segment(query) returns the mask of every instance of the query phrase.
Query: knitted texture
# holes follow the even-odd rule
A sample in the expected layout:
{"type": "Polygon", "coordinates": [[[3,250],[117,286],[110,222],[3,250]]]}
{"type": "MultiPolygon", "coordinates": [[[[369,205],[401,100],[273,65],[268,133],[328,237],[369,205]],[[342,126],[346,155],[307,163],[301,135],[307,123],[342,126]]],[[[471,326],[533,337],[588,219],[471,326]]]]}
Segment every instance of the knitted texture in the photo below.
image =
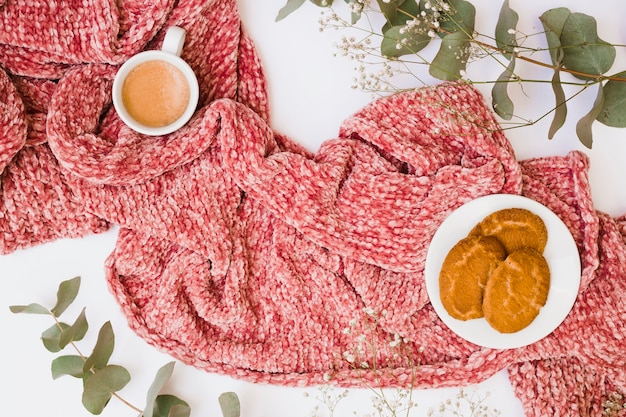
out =
{"type": "Polygon", "coordinates": [[[196,72],[201,88],[200,105],[217,98],[239,99],[267,118],[268,108],[262,71],[251,42],[241,31],[235,2],[228,0],[177,2],[129,1],[114,7],[108,2],[86,0],[82,2],[12,2],[0,7],[0,26],[7,29],[0,32],[0,63],[9,73],[0,70],[0,174],[0,254],[63,237],[77,237],[108,229],[108,223],[87,207],[69,187],[67,173],[59,165],[59,159],[70,168],[76,160],[94,168],[89,172],[70,173],[89,177],[94,181],[138,182],[148,176],[167,171],[181,162],[194,159],[198,151],[185,142],[183,131],[165,141],[142,141],[124,126],[111,108],[110,87],[119,63],[141,50],[159,48],[167,26],[180,25],[188,31],[183,56],[196,72]],[[70,155],[53,155],[47,133],[48,118],[57,121],[72,135],[92,152],[107,156],[98,159],[99,167],[81,152],[70,155]],[[125,153],[116,153],[117,144],[125,153]],[[99,136],[87,134],[95,129],[99,136]],[[68,115],[77,116],[68,123],[68,115]],[[155,162],[160,155],[161,165],[155,162]],[[34,19],[22,19],[28,15],[34,19]]]}
{"type": "MultiPolygon", "coordinates": [[[[505,368],[528,416],[602,414],[602,403],[612,395],[626,393],[626,301],[626,217],[615,219],[594,210],[589,190],[587,158],[581,153],[519,161],[479,92],[465,84],[446,84],[376,100],[343,122],[338,134],[313,154],[270,128],[265,80],[252,44],[240,25],[234,0],[171,3],[124,2],[117,11],[108,3],[88,2],[75,13],[61,8],[35,23],[14,20],[23,4],[0,3],[3,24],[22,25],[26,34],[37,24],[68,32],[64,41],[46,38],[46,30],[29,37],[0,33],[1,60],[10,75],[0,79],[3,97],[0,122],[0,167],[4,167],[2,222],[12,210],[22,209],[28,222],[51,204],[7,194],[10,170],[33,172],[22,184],[47,190],[41,171],[55,167],[76,206],[56,218],[60,225],[70,224],[72,215],[80,213],[121,226],[116,248],[105,264],[107,280],[131,327],[148,342],[195,367],[253,381],[290,385],[330,383],[346,386],[380,385],[425,388],[462,385],[481,381],[505,368]],[[494,193],[522,194],[548,206],[565,222],[577,243],[583,267],[580,292],[571,313],[551,335],[522,349],[496,350],[475,346],[452,333],[438,318],[428,300],[423,274],[426,252],[432,236],[449,213],[471,199],[494,193]],[[165,137],[144,137],[124,126],[111,108],[110,87],[118,64],[140,49],[159,48],[165,28],[174,23],[189,31],[183,55],[199,77],[201,96],[197,113],[183,129],[165,137]],[[35,153],[28,163],[11,168],[26,152],[31,135],[48,151],[35,153]],[[78,30],[64,23],[68,18],[102,26],[100,30],[78,30]],[[31,95],[39,104],[39,117],[27,118],[31,95]]],[[[16,233],[15,218],[2,224],[7,248],[7,229],[16,233]]]]}

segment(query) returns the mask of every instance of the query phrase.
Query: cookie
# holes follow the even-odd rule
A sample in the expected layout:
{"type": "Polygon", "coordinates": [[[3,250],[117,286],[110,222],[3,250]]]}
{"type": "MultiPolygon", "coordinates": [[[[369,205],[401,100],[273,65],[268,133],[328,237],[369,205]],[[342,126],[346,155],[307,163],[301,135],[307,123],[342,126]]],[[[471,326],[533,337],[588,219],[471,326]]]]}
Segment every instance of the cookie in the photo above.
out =
{"type": "Polygon", "coordinates": [[[536,317],[546,302],[550,285],[550,271],[548,263],[542,254],[531,248],[524,248],[509,254],[505,260],[501,262],[489,277],[485,287],[482,308],[486,320],[493,328],[502,333],[514,333],[528,326],[536,317]]]}
{"type": "Polygon", "coordinates": [[[439,285],[441,302],[450,316],[460,320],[466,320],[483,317],[482,309],[484,288],[489,276],[506,257],[505,249],[497,238],[486,236],[470,236],[461,240],[449,251],[441,267],[439,278],[439,285]]]}
{"type": "Polygon", "coordinates": [[[518,208],[507,208],[495,212],[487,216],[473,228],[469,235],[495,236],[502,243],[508,254],[512,253],[523,248],[531,248],[542,253],[546,245],[548,237],[547,229],[542,219],[537,215],[526,209],[518,208]]]}

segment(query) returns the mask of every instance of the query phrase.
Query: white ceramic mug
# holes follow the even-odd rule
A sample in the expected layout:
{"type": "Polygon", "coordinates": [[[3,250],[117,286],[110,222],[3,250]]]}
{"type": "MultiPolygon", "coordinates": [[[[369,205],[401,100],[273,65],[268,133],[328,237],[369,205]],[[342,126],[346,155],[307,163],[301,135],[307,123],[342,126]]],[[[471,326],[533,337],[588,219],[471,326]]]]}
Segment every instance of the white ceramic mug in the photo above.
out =
{"type": "Polygon", "coordinates": [[[112,91],[113,103],[118,115],[124,123],[139,133],[153,136],[164,135],[175,131],[187,123],[195,111],[199,96],[198,81],[191,67],[180,57],[186,34],[185,30],[173,25],[166,32],[161,50],[144,51],[135,55],[122,65],[114,79],[112,91]]]}

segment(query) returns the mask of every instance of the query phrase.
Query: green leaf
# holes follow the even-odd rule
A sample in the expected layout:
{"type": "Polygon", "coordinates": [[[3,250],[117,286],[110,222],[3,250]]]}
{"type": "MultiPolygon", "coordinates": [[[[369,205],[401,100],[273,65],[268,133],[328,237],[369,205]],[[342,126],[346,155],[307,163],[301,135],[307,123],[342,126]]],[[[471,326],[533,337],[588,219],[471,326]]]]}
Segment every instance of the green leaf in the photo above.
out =
{"type": "Polygon", "coordinates": [[[275,19],[276,22],[281,20],[283,19],[296,10],[304,4],[306,0],[287,0],[287,3],[280,9],[276,18],[275,19]]]}
{"type": "Polygon", "coordinates": [[[11,312],[15,314],[33,314],[50,315],[51,313],[47,308],[39,304],[35,303],[32,303],[28,305],[15,305],[9,307],[11,312]]]}
{"type": "Polygon", "coordinates": [[[97,341],[91,354],[84,363],[83,372],[87,372],[91,369],[97,370],[106,366],[113,352],[115,343],[115,338],[110,321],[106,321],[101,328],[99,332],[97,341]]]}
{"type": "MultiPolygon", "coordinates": [[[[403,1],[394,0],[387,2],[381,0],[377,0],[377,3],[388,25],[397,25],[396,19],[398,15],[398,8],[402,3],[403,1]]],[[[405,22],[399,23],[401,24],[405,22]]]]}
{"type": "MultiPolygon", "coordinates": [[[[191,409],[188,403],[173,395],[158,395],[154,403],[154,409],[152,417],[189,417],[191,413],[191,409]]],[[[144,417],[149,417],[148,415],[144,414],[144,417]]]]}
{"type": "Polygon", "coordinates": [[[71,342],[82,340],[88,330],[88,324],[85,312],[85,307],[81,312],[74,323],[63,331],[60,336],[59,342],[59,346],[63,348],[71,342]]]}
{"type": "Polygon", "coordinates": [[[511,79],[514,75],[513,69],[514,69],[516,60],[515,55],[511,55],[511,59],[506,69],[498,78],[492,90],[492,105],[495,112],[501,117],[506,120],[511,120],[514,112],[514,105],[508,94],[508,86],[511,79]]]}
{"type": "Polygon", "coordinates": [[[509,0],[505,0],[501,8],[495,31],[496,43],[499,49],[505,52],[502,54],[508,59],[510,59],[516,47],[518,46],[515,32],[519,19],[518,13],[513,10],[509,7],[509,0]]]}
{"type": "Polygon", "coordinates": [[[593,142],[592,135],[592,125],[602,110],[604,99],[603,92],[604,90],[601,84],[599,84],[598,93],[594,104],[589,113],[582,117],[576,125],[576,132],[579,139],[583,145],[584,145],[591,150],[593,142]]]}
{"type": "Polygon", "coordinates": [[[441,34],[449,34],[455,32],[461,32],[465,34],[467,38],[472,38],[474,30],[476,12],[475,8],[470,2],[463,0],[449,0],[448,3],[451,7],[450,12],[446,13],[440,21],[441,34]]]}
{"type": "Polygon", "coordinates": [[[66,356],[61,356],[53,360],[51,367],[52,378],[55,379],[65,375],[69,375],[78,378],[83,378],[84,375],[83,370],[84,359],[82,357],[75,355],[68,355],[66,356]]]}
{"type": "MultiPolygon", "coordinates": [[[[608,126],[620,128],[626,127],[626,81],[609,80],[603,87],[604,92],[604,100],[602,108],[597,118],[598,121],[608,126]]],[[[614,75],[615,78],[626,78],[626,71],[614,75]]]]}
{"type": "Polygon", "coordinates": [[[154,413],[155,401],[159,393],[164,386],[172,375],[175,364],[174,362],[169,362],[158,370],[156,376],[149,389],[147,394],[146,401],[146,405],[144,409],[143,417],[153,417],[154,413]]]}
{"type": "MultiPolygon", "coordinates": [[[[616,54],[615,47],[599,38],[597,32],[597,24],[595,18],[581,13],[572,13],[566,21],[563,27],[560,39],[564,54],[563,63],[566,68],[579,72],[594,75],[602,75],[610,69],[614,62],[616,54]]],[[[583,79],[595,78],[577,75],[577,77],[583,79]]]]}
{"type": "Polygon", "coordinates": [[[555,97],[555,101],[554,116],[549,129],[548,138],[552,139],[558,130],[562,127],[566,120],[567,114],[567,110],[566,97],[560,79],[560,67],[556,67],[554,73],[551,84],[555,97]]]}
{"type": "Polygon", "coordinates": [[[469,54],[469,49],[470,45],[469,40],[464,32],[456,32],[446,35],[443,39],[440,48],[430,65],[429,70],[430,75],[441,80],[457,80],[462,78],[461,72],[465,70],[469,54]]]}
{"type": "MultiPolygon", "coordinates": [[[[421,11],[418,1],[420,0],[393,1],[386,3],[379,0],[378,4],[385,18],[385,23],[381,29],[381,33],[385,33],[394,26],[403,26],[414,19],[419,16],[421,11]]],[[[415,23],[419,22],[423,26],[427,25],[425,21],[418,19],[415,23]]]]}
{"type": "Polygon", "coordinates": [[[93,414],[97,415],[101,413],[110,400],[113,394],[126,386],[130,380],[130,375],[126,369],[117,365],[108,365],[88,377],[85,382],[82,398],[82,402],[85,408],[93,414]]]}
{"type": "Polygon", "coordinates": [[[419,30],[407,30],[405,26],[395,26],[384,33],[384,37],[381,43],[381,53],[385,56],[394,58],[409,54],[414,54],[423,49],[431,41],[430,37],[419,30]]]}
{"type": "Polygon", "coordinates": [[[75,299],[79,291],[81,278],[78,276],[74,278],[60,283],[57,293],[57,302],[55,306],[50,310],[56,317],[60,317],[63,312],[68,308],[75,299]]]}
{"type": "Polygon", "coordinates": [[[565,23],[571,14],[570,10],[566,8],[555,8],[557,9],[552,9],[545,12],[539,18],[544,28],[551,57],[552,62],[556,67],[562,63],[562,53],[561,36],[565,23]]]}
{"type": "Polygon", "coordinates": [[[45,348],[49,351],[53,353],[58,352],[62,350],[64,346],[60,346],[60,337],[63,331],[70,327],[68,324],[60,322],[62,323],[55,324],[50,327],[43,332],[42,333],[41,338],[45,348]]]}
{"type": "Polygon", "coordinates": [[[232,392],[225,392],[220,395],[218,399],[222,413],[223,417],[240,417],[240,402],[238,397],[236,393],[232,392]]]}
{"type": "MultiPolygon", "coordinates": [[[[352,11],[351,14],[351,24],[353,24],[353,25],[359,21],[361,17],[362,13],[360,11],[358,12],[352,11]]],[[[357,0],[344,0],[345,3],[349,5],[353,3],[357,3],[357,0]]]]}

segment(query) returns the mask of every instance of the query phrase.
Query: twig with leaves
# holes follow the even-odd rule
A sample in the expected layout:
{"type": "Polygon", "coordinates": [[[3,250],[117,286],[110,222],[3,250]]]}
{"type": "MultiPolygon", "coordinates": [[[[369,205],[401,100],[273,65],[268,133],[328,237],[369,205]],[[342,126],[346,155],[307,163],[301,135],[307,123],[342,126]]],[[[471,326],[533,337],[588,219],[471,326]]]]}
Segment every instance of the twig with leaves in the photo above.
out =
{"type": "MultiPolygon", "coordinates": [[[[51,370],[53,380],[68,375],[82,380],[83,384],[82,403],[86,410],[95,415],[100,415],[111,399],[116,398],[142,417],[190,417],[191,409],[188,403],[174,395],[160,393],[173,373],[175,362],[170,362],[160,368],[147,392],[144,409],[137,407],[117,394],[131,381],[131,375],[123,366],[108,363],[114,351],[115,338],[111,323],[108,321],[100,328],[96,343],[90,355],[83,355],[76,342],[82,341],[88,331],[89,327],[84,308],[72,324],[64,323],[60,317],[75,300],[80,288],[80,276],[60,283],[57,293],[57,301],[54,307],[49,309],[38,303],[9,306],[12,313],[47,315],[54,319],[54,324],[43,332],[41,338],[46,349],[53,353],[61,352],[67,347],[72,347],[76,354],[58,356],[52,361],[51,370]]],[[[240,405],[237,395],[232,392],[226,392],[219,396],[219,403],[224,417],[240,417],[240,405]]]]}
{"type": "MultiPolygon", "coordinates": [[[[597,88],[596,98],[588,113],[577,122],[576,131],[579,140],[588,148],[593,147],[592,124],[597,121],[611,127],[626,128],[626,71],[608,74],[615,62],[616,46],[605,41],[598,36],[596,19],[583,13],[572,12],[564,7],[548,10],[539,17],[545,31],[547,48],[528,48],[521,43],[528,35],[521,36],[518,30],[519,14],[509,6],[509,0],[503,0],[493,37],[475,32],[476,8],[467,0],[376,0],[376,7],[371,0],[343,0],[350,6],[351,18],[344,26],[353,26],[365,15],[372,13],[383,13],[385,23],[376,33],[380,38],[379,55],[390,62],[409,64],[416,58],[418,63],[427,65],[429,75],[439,80],[450,81],[460,80],[471,83],[492,83],[492,103],[494,111],[504,120],[509,121],[514,117],[514,104],[509,95],[508,86],[512,83],[538,82],[551,84],[555,99],[554,108],[534,121],[529,121],[516,127],[529,125],[553,113],[553,119],[547,135],[551,140],[567,119],[567,103],[593,85],[597,88]],[[473,81],[467,78],[467,66],[477,56],[491,58],[503,71],[496,80],[473,81]],[[525,80],[516,73],[516,65],[520,61],[553,69],[552,80],[525,80]],[[426,59],[420,52],[438,38],[440,45],[433,59],[426,59]],[[531,54],[544,51],[548,53],[550,62],[546,62],[531,58],[531,54]],[[562,87],[566,84],[580,87],[579,91],[567,97],[562,87]],[[574,78],[570,81],[562,81],[563,72],[574,78]]],[[[276,20],[281,20],[302,6],[307,0],[289,0],[279,12],[276,20]]],[[[335,0],[309,0],[319,7],[331,7],[335,0]]]]}

